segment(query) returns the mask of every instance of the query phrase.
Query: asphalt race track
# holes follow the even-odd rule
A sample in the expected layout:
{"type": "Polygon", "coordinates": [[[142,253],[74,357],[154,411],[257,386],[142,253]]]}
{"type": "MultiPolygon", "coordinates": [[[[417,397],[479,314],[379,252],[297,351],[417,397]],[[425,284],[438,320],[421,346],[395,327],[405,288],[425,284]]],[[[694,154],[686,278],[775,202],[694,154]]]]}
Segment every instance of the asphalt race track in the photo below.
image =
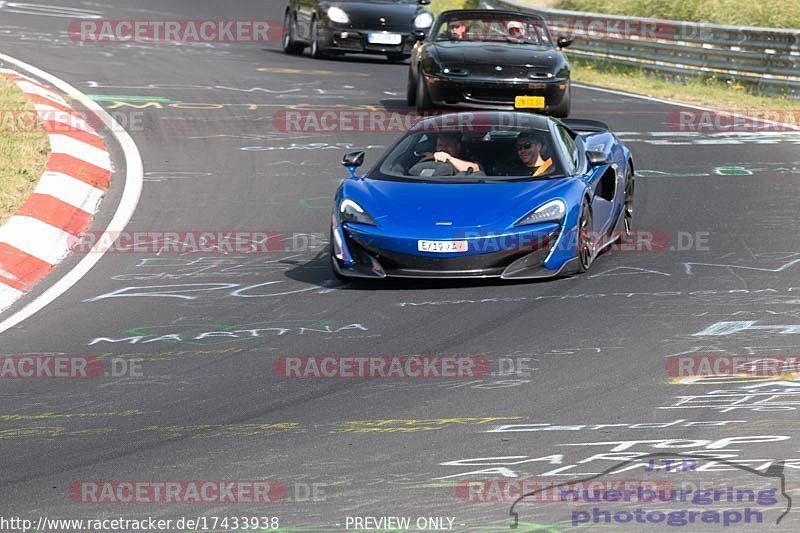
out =
{"type": "MultiPolygon", "coordinates": [[[[800,355],[799,134],[732,134],[671,131],[666,122],[681,107],[585,87],[574,87],[572,116],[606,121],[633,149],[637,173],[635,228],[660,236],[655,250],[616,250],[599,256],[588,275],[533,283],[443,282],[344,283],[334,280],[326,261],[331,197],[346,171],[338,164],[345,150],[366,148],[368,167],[399,133],[279,131],[272,119],[290,109],[404,109],[407,66],[361,57],[321,61],[284,55],[279,44],[154,44],[74,43],[65,33],[74,15],[29,14],[0,3],[0,51],[60,77],[124,119],[143,157],[144,188],[129,231],[272,231],[286,236],[286,250],[266,254],[109,253],[69,292],[0,337],[2,354],[58,354],[101,357],[121,373],[89,379],[3,379],[0,383],[0,515],[7,518],[278,517],[284,531],[336,531],[354,527],[360,517],[450,517],[453,531],[508,531],[512,496],[479,503],[464,497],[467,480],[558,482],[594,475],[649,453],[693,453],[697,466],[667,473],[639,467],[601,479],[689,481],[717,488],[775,484],[779,478],[758,476],[783,460],[786,492],[791,496],[800,465],[799,382],[740,380],[671,383],[666,358],[676,355],[800,355]],[[284,379],[272,369],[279,356],[384,355],[481,356],[491,361],[493,373],[477,379],[284,379]],[[182,502],[89,503],[76,489],[101,480],[270,480],[287,490],[280,503],[182,502]],[[753,470],[712,463],[713,455],[753,470]]],[[[47,4],[92,11],[106,19],[282,19],[284,2],[181,0],[101,0],[47,4]]],[[[521,531],[570,529],[574,515],[568,503],[528,502],[518,506],[521,531]]],[[[799,530],[795,511],[776,524],[787,503],[779,495],[760,524],[731,524],[723,530],[799,530]]],[[[118,171],[94,227],[104,228],[118,204],[126,176],[118,171]]],[[[681,526],[604,524],[610,530],[722,531],[722,523],[681,526]]],[[[68,259],[31,294],[0,317],[9,317],[77,263],[79,256],[68,259]]],[[[110,138],[116,168],[125,169],[120,147],[110,138]]],[[[636,504],[604,504],[616,511],[636,504]]],[[[714,509],[744,505],[716,503],[714,509]]]]}

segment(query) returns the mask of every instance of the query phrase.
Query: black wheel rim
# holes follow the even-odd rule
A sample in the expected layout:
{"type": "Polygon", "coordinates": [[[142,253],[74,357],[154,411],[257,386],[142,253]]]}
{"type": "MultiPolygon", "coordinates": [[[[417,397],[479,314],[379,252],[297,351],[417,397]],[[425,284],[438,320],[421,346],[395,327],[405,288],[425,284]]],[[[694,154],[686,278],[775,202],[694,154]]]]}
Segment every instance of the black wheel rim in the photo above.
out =
{"type": "Polygon", "coordinates": [[[588,213],[588,209],[584,206],[581,212],[581,216],[579,226],[579,242],[578,246],[579,260],[583,269],[586,270],[590,265],[592,256],[590,218],[588,213]]]}
{"type": "Polygon", "coordinates": [[[634,190],[633,177],[628,174],[625,192],[624,205],[624,229],[626,237],[632,235],[632,225],[634,205],[634,190]]]}

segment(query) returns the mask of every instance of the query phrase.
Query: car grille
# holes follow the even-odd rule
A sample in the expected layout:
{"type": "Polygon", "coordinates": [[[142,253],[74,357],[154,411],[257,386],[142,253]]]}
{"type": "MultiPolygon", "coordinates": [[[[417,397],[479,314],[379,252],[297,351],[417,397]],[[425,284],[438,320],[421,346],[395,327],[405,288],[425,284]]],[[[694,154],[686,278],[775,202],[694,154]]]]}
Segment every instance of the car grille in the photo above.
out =
{"type": "Polygon", "coordinates": [[[495,252],[480,254],[474,254],[444,258],[405,254],[387,250],[376,249],[361,242],[354,242],[351,236],[348,240],[348,245],[353,253],[358,256],[365,252],[373,256],[381,265],[387,273],[394,271],[421,271],[445,273],[481,270],[486,271],[503,270],[514,261],[539,249],[546,248],[556,239],[558,232],[554,232],[535,246],[532,242],[530,247],[506,249],[495,252]]]}
{"type": "Polygon", "coordinates": [[[513,105],[517,95],[525,94],[524,89],[510,90],[484,89],[472,89],[463,93],[463,99],[468,102],[472,102],[484,104],[492,104],[513,105]]]}

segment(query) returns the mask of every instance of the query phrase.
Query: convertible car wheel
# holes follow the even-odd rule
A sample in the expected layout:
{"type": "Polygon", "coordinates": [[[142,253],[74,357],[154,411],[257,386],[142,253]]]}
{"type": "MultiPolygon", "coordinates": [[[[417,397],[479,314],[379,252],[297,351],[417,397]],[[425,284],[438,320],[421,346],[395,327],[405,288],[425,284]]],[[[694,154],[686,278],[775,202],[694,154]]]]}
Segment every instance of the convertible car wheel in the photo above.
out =
{"type": "Polygon", "coordinates": [[[408,76],[407,89],[407,105],[410,107],[415,105],[416,101],[416,85],[411,69],[409,68],[408,76]]]}
{"type": "Polygon", "coordinates": [[[284,23],[282,41],[283,49],[286,54],[295,55],[302,53],[304,46],[296,42],[294,36],[295,29],[293,20],[290,12],[287,11],[285,16],[284,23]]]}
{"type": "Polygon", "coordinates": [[[571,107],[571,102],[570,87],[568,86],[566,91],[563,97],[561,102],[557,106],[553,108],[551,112],[552,116],[559,118],[567,118],[569,115],[571,107]]]}
{"type": "Polygon", "coordinates": [[[594,247],[592,242],[593,226],[593,221],[591,209],[585,200],[581,207],[581,212],[578,227],[577,251],[578,255],[578,273],[586,272],[589,269],[594,258],[594,247]]]}
{"type": "Polygon", "coordinates": [[[417,111],[421,113],[433,109],[433,105],[428,88],[421,71],[419,72],[417,82],[417,90],[415,102],[417,111]]]}

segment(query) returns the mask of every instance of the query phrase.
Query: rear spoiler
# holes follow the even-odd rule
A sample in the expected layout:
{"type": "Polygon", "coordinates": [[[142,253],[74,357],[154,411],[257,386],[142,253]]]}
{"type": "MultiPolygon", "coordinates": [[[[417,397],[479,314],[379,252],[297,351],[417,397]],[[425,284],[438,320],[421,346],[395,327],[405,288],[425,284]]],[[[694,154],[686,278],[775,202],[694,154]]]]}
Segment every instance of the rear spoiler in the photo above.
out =
{"type": "Polygon", "coordinates": [[[562,119],[561,121],[570,128],[576,131],[595,132],[599,132],[610,131],[610,127],[606,124],[600,121],[584,119],[562,119]]]}

